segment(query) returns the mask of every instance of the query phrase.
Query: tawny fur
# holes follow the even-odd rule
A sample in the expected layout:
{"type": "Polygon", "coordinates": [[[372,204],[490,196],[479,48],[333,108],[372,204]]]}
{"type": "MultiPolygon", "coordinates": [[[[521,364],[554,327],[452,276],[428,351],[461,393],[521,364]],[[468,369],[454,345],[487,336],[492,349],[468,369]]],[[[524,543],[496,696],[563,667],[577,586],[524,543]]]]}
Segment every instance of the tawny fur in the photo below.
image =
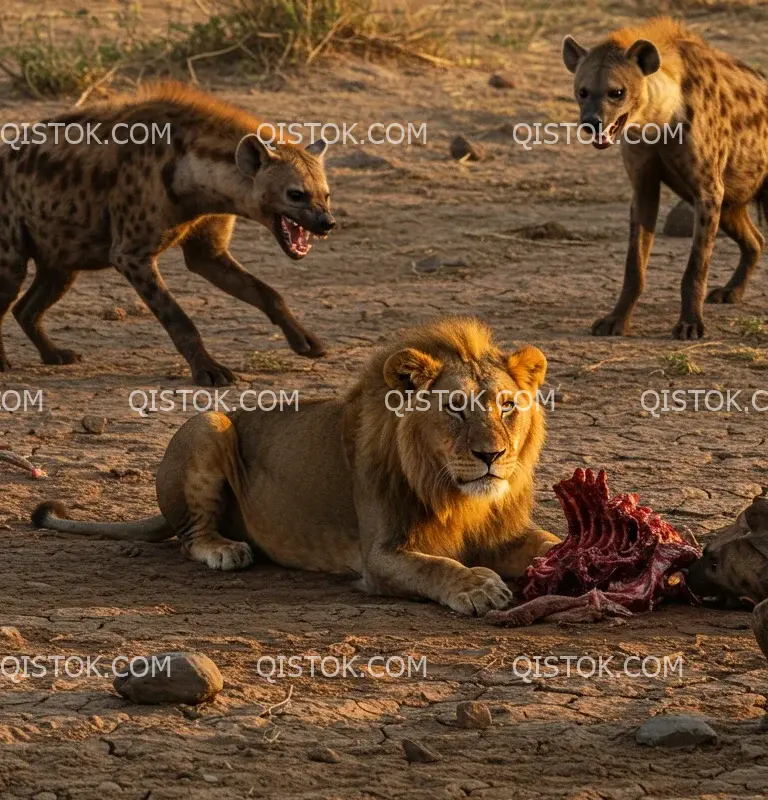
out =
{"type": "Polygon", "coordinates": [[[345,399],[302,403],[298,410],[201,414],[186,422],[172,439],[157,475],[157,492],[161,516],[122,525],[67,521],[65,509],[47,503],[32,516],[36,526],[125,539],[157,540],[177,534],[187,555],[216,568],[229,569],[250,565],[256,552],[288,567],[363,575],[365,588],[376,593],[427,597],[463,613],[480,613],[506,605],[512,597],[502,579],[520,577],[535,556],[542,554],[558,539],[531,524],[535,468],[545,437],[543,411],[533,400],[547,370],[544,355],[531,345],[507,355],[495,345],[486,326],[472,319],[450,318],[404,332],[373,357],[345,399]],[[485,387],[490,393],[483,407],[468,407],[464,418],[436,406],[436,391],[478,392],[485,387]],[[429,409],[396,414],[392,409],[413,389],[430,393],[429,409]],[[524,401],[504,409],[495,403],[501,390],[524,401]]]}
{"type": "MultiPolygon", "coordinates": [[[[665,184],[695,207],[695,225],[692,249],[681,287],[682,305],[680,320],[673,330],[674,337],[685,339],[704,336],[703,302],[734,303],[742,297],[749,278],[756,269],[765,240],[749,216],[749,203],[756,203],[763,214],[768,208],[768,82],[755,70],[735,58],[712,47],[682,25],[668,18],[658,18],[640,26],[617,30],[589,51],[567,36],[563,48],[564,62],[574,74],[574,88],[581,110],[581,122],[611,133],[614,125],[626,133],[621,145],[622,156],[633,188],[629,246],[623,289],[613,312],[595,322],[592,330],[595,335],[619,335],[629,332],[632,313],[643,288],[657,219],[661,184],[665,184]],[[726,286],[706,293],[707,271],[719,226],[740,246],[740,263],[726,286]],[[643,125],[669,125],[669,132],[655,144],[638,141],[643,125]]],[[[601,139],[595,146],[610,146],[601,139]]]]}
{"type": "MultiPolygon", "coordinates": [[[[194,325],[173,298],[157,268],[157,257],[170,246],[181,245],[188,268],[229,294],[262,310],[284,333],[294,351],[311,357],[323,354],[322,344],[299,324],[277,292],[245,271],[228,250],[236,216],[252,219],[267,227],[290,258],[304,257],[306,248],[287,244],[282,221],[298,232],[289,219],[315,234],[324,236],[333,225],[323,164],[324,141],[303,148],[284,143],[270,151],[255,135],[268,133],[259,120],[206,94],[169,82],[143,88],[138,94],[91,106],[45,121],[90,129],[103,144],[87,137],[79,144],[68,144],[62,132],[56,144],[53,127],[45,127],[46,141],[0,148],[0,321],[18,296],[30,259],[36,264],[35,281],[13,309],[16,319],[38,349],[45,364],[68,364],[80,359],[76,353],[56,346],[42,329],[42,315],[70,289],[79,271],[115,267],[132,285],[166,329],[180,353],[187,359],[197,383],[218,385],[233,381],[233,373],[208,355],[194,325]],[[154,130],[155,140],[140,144],[130,140],[130,131],[137,141],[154,130]]],[[[0,371],[10,369],[0,336],[0,371]]]]}

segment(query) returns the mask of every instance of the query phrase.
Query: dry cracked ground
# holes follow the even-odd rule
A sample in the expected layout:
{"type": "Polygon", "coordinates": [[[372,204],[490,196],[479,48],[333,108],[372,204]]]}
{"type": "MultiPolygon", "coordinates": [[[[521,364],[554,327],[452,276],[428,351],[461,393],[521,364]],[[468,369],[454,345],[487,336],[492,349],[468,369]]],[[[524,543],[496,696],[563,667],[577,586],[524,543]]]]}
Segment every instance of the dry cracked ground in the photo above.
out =
{"type": "MultiPolygon", "coordinates": [[[[0,414],[0,446],[30,457],[50,476],[43,482],[0,464],[0,624],[17,628],[23,639],[0,638],[0,653],[9,656],[127,656],[177,650],[205,652],[221,667],[226,687],[215,701],[199,708],[134,706],[116,696],[107,677],[0,679],[0,799],[73,800],[83,798],[578,798],[763,797],[768,786],[768,729],[761,727],[768,688],[768,669],[749,629],[748,612],[671,606],[624,622],[503,630],[433,605],[360,595],[348,581],[266,567],[220,575],[183,559],[175,542],[137,547],[31,530],[28,513],[43,498],[59,497],[83,517],[125,519],[154,512],[154,471],[172,433],[191,412],[137,414],[128,404],[133,390],[189,387],[185,366],[160,328],[116,273],[85,274],[47,319],[53,337],[86,357],[77,367],[45,367],[12,319],[4,327],[14,371],[2,377],[2,390],[43,390],[44,410],[0,414]],[[264,659],[294,654],[356,658],[359,665],[374,656],[426,659],[426,673],[406,677],[287,677],[270,682],[258,673],[264,659]],[[640,747],[633,733],[648,716],[677,712],[702,716],[716,729],[717,742],[680,749],[640,747]],[[521,678],[521,656],[613,657],[613,675],[521,678]],[[458,701],[477,699],[489,704],[494,722],[482,731],[452,725],[458,701]],[[619,667],[630,656],[682,662],[682,673],[630,678],[619,667]],[[441,756],[432,763],[408,763],[401,740],[416,740],[441,756]],[[107,418],[101,435],[83,431],[85,415],[107,418]],[[336,764],[311,760],[317,746],[335,750],[336,764]]],[[[532,341],[545,351],[556,402],[538,475],[539,520],[561,534],[565,523],[550,487],[579,466],[606,468],[614,491],[633,491],[673,524],[704,534],[726,523],[768,483],[768,419],[744,399],[768,385],[766,339],[758,324],[768,311],[766,273],[756,276],[741,306],[707,307],[708,338],[685,345],[670,339],[689,240],[659,236],[631,338],[592,339],[590,323],[612,305],[620,285],[625,249],[628,192],[618,153],[565,144],[524,149],[510,138],[512,123],[574,119],[569,81],[557,55],[562,34],[573,30],[586,41],[639,12],[635,3],[542,3],[533,29],[519,3],[475,2],[453,10],[460,66],[448,69],[337,58],[268,86],[208,72],[200,79],[228,100],[268,119],[428,123],[427,145],[336,147],[328,167],[341,227],[298,266],[288,261],[255,225],[240,223],[233,250],[246,266],[281,291],[304,322],[330,345],[328,358],[312,363],[295,356],[260,313],[230,300],[185,270],[177,252],[163,258],[162,269],[179,300],[199,325],[211,352],[241,376],[236,390],[275,388],[317,397],[342,393],[377,344],[399,327],[448,313],[475,314],[489,321],[504,344],[532,341]],[[650,413],[642,393],[676,388],[739,391],[742,411],[650,413]],[[461,133],[486,149],[485,161],[459,164],[448,156],[448,142],[461,133]],[[487,77],[502,68],[515,79],[512,90],[491,89],[487,77]],[[532,238],[527,226],[561,224],[553,238],[532,238]],[[680,362],[693,362],[701,372],[676,375],[680,362]]],[[[758,3],[685,4],[691,24],[716,44],[764,68],[766,10],[758,3]]],[[[65,102],[31,103],[3,88],[1,120],[31,120],[67,107],[65,102]]],[[[736,264],[737,248],[719,239],[709,282],[722,285],[736,264]]]]}

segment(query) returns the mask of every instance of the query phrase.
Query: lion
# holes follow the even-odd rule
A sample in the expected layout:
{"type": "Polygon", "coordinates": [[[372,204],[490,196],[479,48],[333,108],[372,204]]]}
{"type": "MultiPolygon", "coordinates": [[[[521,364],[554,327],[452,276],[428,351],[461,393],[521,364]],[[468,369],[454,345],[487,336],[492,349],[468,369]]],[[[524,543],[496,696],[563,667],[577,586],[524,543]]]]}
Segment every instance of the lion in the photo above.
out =
{"type": "Polygon", "coordinates": [[[346,397],[304,402],[289,410],[199,414],[185,422],[172,438],[158,471],[156,485],[160,515],[128,523],[74,522],[60,502],[42,503],[31,516],[36,527],[124,540],[157,542],[177,536],[186,555],[215,569],[228,570],[249,566],[257,553],[284,567],[361,576],[360,587],[373,594],[430,599],[468,616],[506,607],[514,597],[504,580],[520,577],[535,557],[542,555],[559,539],[530,523],[534,497],[534,472],[545,438],[545,418],[534,398],[545,377],[547,362],[541,350],[527,344],[509,355],[494,344],[490,328],[476,319],[453,317],[403,331],[373,356],[346,397]]]}

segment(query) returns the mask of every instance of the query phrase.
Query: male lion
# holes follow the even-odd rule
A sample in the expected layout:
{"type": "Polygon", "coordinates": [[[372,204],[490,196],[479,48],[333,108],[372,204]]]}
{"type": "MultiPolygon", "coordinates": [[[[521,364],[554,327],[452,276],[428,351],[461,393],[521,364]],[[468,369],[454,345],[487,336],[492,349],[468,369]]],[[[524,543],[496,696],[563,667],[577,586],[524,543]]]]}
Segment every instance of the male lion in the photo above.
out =
{"type": "Polygon", "coordinates": [[[558,538],[531,525],[533,473],[545,436],[544,417],[534,398],[546,372],[546,357],[535,347],[527,346],[506,355],[493,343],[489,328],[473,318],[448,318],[402,332],[393,343],[377,352],[345,398],[304,402],[299,409],[265,412],[204,413],[189,419],[173,437],[157,474],[157,494],[161,516],[119,524],[71,521],[60,503],[44,503],[31,515],[35,526],[129,540],[160,541],[177,535],[187,556],[226,571],[253,563],[255,550],[286,567],[361,574],[363,587],[372,593],[429,598],[464,614],[479,614],[506,606],[513,597],[503,579],[519,577],[535,556],[544,554],[558,538]],[[400,410],[407,402],[414,410],[400,410]]]}

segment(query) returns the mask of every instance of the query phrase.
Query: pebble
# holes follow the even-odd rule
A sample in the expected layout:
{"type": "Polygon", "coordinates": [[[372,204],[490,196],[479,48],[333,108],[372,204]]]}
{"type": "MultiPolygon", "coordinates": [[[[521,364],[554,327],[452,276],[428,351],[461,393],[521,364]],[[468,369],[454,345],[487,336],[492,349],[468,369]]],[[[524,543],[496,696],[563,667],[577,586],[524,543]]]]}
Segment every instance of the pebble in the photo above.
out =
{"type": "Polygon", "coordinates": [[[313,749],[308,752],[308,757],[311,761],[332,764],[340,763],[341,759],[339,754],[331,748],[323,747],[319,747],[313,749]]]}
{"type": "Polygon", "coordinates": [[[456,722],[459,727],[467,729],[484,729],[489,727],[492,723],[492,718],[490,709],[486,703],[479,701],[466,701],[458,704],[456,710],[456,722]]]}
{"type": "Polygon", "coordinates": [[[149,657],[149,663],[135,665],[131,673],[116,677],[113,684],[116,691],[127,700],[141,704],[178,703],[189,705],[196,705],[213,699],[223,689],[223,677],[214,662],[203,654],[176,652],[159,654],[149,657]],[[170,659],[170,665],[166,664],[166,659],[170,659]],[[140,675],[146,671],[146,676],[140,675]]]}
{"type": "Polygon", "coordinates": [[[47,791],[43,791],[33,796],[33,800],[58,800],[56,794],[52,792],[47,791]]]}
{"type": "Polygon", "coordinates": [[[98,435],[103,434],[106,429],[107,423],[107,418],[102,416],[92,415],[87,415],[82,418],[81,423],[84,430],[88,433],[98,435]]]}
{"type": "Polygon", "coordinates": [[[464,136],[457,136],[450,142],[449,149],[450,155],[456,160],[481,161],[485,154],[483,149],[473,144],[464,136]]]}
{"type": "Polygon", "coordinates": [[[110,797],[117,793],[118,794],[122,793],[123,788],[113,781],[104,781],[97,787],[97,791],[101,797],[110,797]]]}
{"type": "Polygon", "coordinates": [[[0,627],[0,640],[4,641],[7,644],[16,648],[21,648],[27,643],[17,627],[6,626],[4,627],[0,627]]]}
{"type": "Polygon", "coordinates": [[[127,317],[127,313],[124,308],[119,307],[116,307],[105,310],[103,314],[103,319],[111,321],[124,321],[127,317]]]}
{"type": "Polygon", "coordinates": [[[515,88],[516,85],[514,79],[507,75],[499,73],[497,73],[490,76],[488,83],[491,87],[498,89],[508,89],[515,88]]]}
{"type": "Polygon", "coordinates": [[[433,763],[441,760],[441,756],[437,753],[419,742],[407,739],[403,739],[401,743],[407,759],[411,763],[433,763]]]}
{"type": "Polygon", "coordinates": [[[641,725],[634,736],[638,744],[651,746],[682,747],[715,741],[717,737],[716,732],[705,722],[698,718],[686,715],[660,715],[651,718],[641,725]]]}
{"type": "Polygon", "coordinates": [[[379,170],[392,169],[393,163],[379,156],[368,153],[361,149],[357,149],[351,153],[332,160],[331,164],[335,167],[341,167],[353,169],[379,170]]]}

